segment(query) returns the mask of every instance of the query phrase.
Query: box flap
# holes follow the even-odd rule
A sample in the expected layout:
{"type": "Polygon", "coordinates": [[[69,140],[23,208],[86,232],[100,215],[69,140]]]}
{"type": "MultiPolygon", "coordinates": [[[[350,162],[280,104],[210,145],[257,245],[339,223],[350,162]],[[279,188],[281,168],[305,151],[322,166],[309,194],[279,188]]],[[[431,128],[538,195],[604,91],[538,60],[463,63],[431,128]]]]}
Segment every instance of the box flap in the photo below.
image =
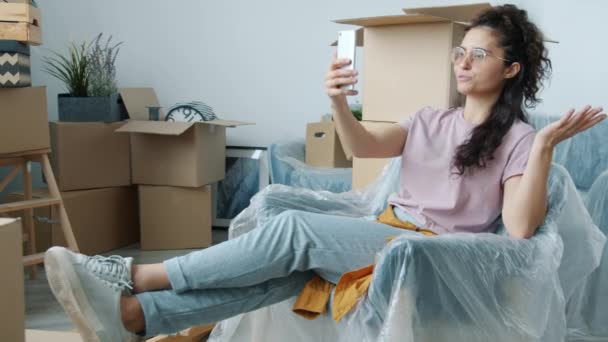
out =
{"type": "Polygon", "coordinates": [[[194,123],[180,122],[151,121],[150,121],[133,120],[128,122],[124,125],[115,131],[117,132],[140,133],[148,134],[169,135],[177,136],[183,134],[187,130],[194,125],[194,123]]]}
{"type": "MultiPolygon", "coordinates": [[[[356,46],[361,47],[364,45],[364,32],[363,28],[360,28],[356,30],[356,46]]],[[[338,41],[336,40],[330,45],[333,46],[337,46],[338,41]]]]}
{"type": "Polygon", "coordinates": [[[404,8],[403,11],[408,14],[416,14],[442,18],[456,22],[467,23],[478,14],[487,9],[492,8],[491,4],[487,3],[477,3],[475,4],[471,4],[451,6],[424,7],[408,8],[404,8]]]}
{"type": "MultiPolygon", "coordinates": [[[[153,88],[120,88],[119,93],[130,118],[136,120],[148,120],[149,116],[149,111],[147,107],[160,107],[160,105],[156,94],[153,88]]],[[[161,109],[160,119],[164,121],[164,115],[161,109]]]]}
{"type": "Polygon", "coordinates": [[[447,22],[451,20],[439,17],[424,15],[413,14],[411,15],[400,15],[384,16],[372,17],[349,19],[334,20],[335,23],[341,24],[356,25],[366,27],[407,24],[425,23],[442,22],[447,22]]]}
{"type": "Polygon", "coordinates": [[[182,134],[194,125],[214,125],[226,127],[234,127],[244,125],[253,125],[254,123],[226,120],[217,120],[202,122],[175,122],[157,121],[135,120],[131,120],[115,131],[117,132],[140,133],[148,134],[169,135],[177,136],[182,134]]]}
{"type": "MultiPolygon", "coordinates": [[[[403,8],[403,11],[407,14],[429,16],[440,18],[467,25],[469,25],[471,20],[480,13],[492,7],[491,3],[478,3],[472,4],[450,6],[424,7],[407,8],[403,8]]],[[[559,43],[558,41],[544,36],[544,42],[559,43]]]]}
{"type": "Polygon", "coordinates": [[[195,122],[195,124],[196,124],[219,125],[217,126],[233,127],[247,125],[255,125],[255,123],[238,121],[230,120],[211,120],[213,121],[195,122]]]}

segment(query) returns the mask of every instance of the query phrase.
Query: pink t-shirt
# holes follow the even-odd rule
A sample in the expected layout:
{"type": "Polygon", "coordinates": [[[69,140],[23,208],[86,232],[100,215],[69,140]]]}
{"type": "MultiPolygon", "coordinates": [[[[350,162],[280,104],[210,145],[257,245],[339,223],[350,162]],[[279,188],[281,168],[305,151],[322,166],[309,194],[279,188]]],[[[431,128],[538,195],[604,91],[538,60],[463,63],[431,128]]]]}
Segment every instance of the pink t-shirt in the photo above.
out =
{"type": "Polygon", "coordinates": [[[494,153],[494,159],[487,161],[485,169],[477,169],[471,174],[464,176],[450,173],[450,166],[457,147],[466,141],[476,125],[464,120],[463,108],[441,110],[425,107],[398,124],[409,130],[403,153],[399,193],[389,196],[389,203],[400,208],[427,228],[439,234],[454,232],[493,232],[502,209],[504,182],[510,177],[523,174],[536,132],[532,126],[521,121],[517,120],[504,137],[501,144],[494,153]]]}

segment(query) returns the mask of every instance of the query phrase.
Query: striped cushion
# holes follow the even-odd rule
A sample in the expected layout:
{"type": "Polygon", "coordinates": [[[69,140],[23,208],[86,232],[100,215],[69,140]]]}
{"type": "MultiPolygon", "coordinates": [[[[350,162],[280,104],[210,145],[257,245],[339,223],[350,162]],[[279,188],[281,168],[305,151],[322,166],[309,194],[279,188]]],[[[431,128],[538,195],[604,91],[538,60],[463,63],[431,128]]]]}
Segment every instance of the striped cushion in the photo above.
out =
{"type": "Polygon", "coordinates": [[[30,57],[22,54],[16,53],[0,52],[0,87],[26,87],[31,86],[30,61],[30,57]]]}

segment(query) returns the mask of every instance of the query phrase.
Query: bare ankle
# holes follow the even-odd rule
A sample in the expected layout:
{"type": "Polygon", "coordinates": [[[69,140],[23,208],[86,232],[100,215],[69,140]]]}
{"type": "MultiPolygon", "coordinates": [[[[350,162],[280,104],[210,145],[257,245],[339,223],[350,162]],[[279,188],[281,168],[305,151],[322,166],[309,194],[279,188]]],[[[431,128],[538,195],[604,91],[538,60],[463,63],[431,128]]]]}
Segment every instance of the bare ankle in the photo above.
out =
{"type": "Polygon", "coordinates": [[[150,291],[169,289],[171,288],[170,283],[163,264],[150,264],[148,265],[133,265],[132,267],[131,276],[133,284],[133,293],[140,293],[150,291]]]}
{"type": "Polygon", "coordinates": [[[142,267],[141,265],[133,265],[131,269],[131,277],[133,289],[132,289],[134,293],[139,293],[146,292],[145,286],[145,280],[143,276],[145,274],[142,272],[140,272],[142,267]]]}
{"type": "Polygon", "coordinates": [[[133,333],[142,333],[145,329],[145,320],[141,306],[137,298],[138,297],[121,297],[121,318],[123,325],[125,329],[133,333]]]}

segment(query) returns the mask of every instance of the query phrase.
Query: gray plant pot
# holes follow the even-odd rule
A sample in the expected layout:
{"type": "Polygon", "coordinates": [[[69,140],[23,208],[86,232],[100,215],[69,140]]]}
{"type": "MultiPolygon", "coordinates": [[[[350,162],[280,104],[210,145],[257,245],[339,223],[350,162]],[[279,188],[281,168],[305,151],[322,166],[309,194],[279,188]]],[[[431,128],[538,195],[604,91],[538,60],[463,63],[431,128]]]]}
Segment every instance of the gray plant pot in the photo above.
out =
{"type": "Polygon", "coordinates": [[[115,94],[107,97],[74,97],[68,94],[58,94],[58,107],[59,121],[70,122],[110,122],[121,121],[121,113],[120,106],[118,102],[119,95],[115,94]]]}

